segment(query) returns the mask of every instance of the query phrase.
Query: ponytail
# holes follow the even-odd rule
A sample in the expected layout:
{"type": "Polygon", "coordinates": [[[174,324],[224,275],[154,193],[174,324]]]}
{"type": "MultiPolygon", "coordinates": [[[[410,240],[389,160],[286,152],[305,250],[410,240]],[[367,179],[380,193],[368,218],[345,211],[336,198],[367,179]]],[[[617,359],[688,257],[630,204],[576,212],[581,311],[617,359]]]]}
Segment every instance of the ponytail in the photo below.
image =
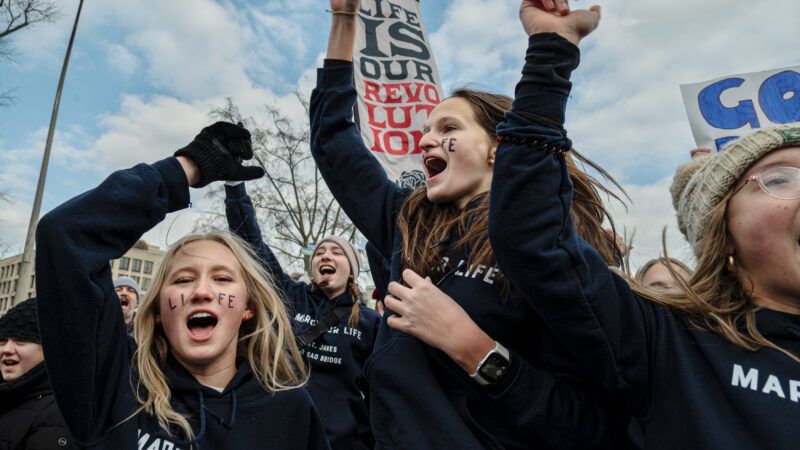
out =
{"type": "Polygon", "coordinates": [[[359,289],[352,276],[348,280],[348,284],[347,288],[349,291],[353,299],[353,304],[350,315],[348,321],[348,326],[354,329],[357,325],[360,313],[361,299],[361,293],[359,289]]]}

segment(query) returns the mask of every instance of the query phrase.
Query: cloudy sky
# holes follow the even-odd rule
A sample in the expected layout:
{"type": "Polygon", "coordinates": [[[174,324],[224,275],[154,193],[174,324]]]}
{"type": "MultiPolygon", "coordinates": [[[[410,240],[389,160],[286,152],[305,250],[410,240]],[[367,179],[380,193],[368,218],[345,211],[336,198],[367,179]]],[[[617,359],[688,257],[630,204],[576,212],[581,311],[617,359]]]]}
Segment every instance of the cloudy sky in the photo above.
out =
{"type": "MultiPolygon", "coordinates": [[[[207,0],[136,1],[96,0],[86,2],[64,91],[42,212],[98,184],[108,173],[143,161],[153,162],[184,146],[209,119],[208,111],[231,96],[245,114],[266,122],[263,105],[276,105],[299,118],[292,90],[309,94],[325,47],[330,18],[322,0],[217,1],[207,0]]],[[[668,241],[673,252],[686,259],[689,253],[674,225],[674,215],[667,190],[676,166],[686,159],[694,144],[678,86],[731,74],[800,65],[795,19],[800,16],[800,1],[749,2],[726,0],[602,0],[604,16],[599,30],[584,42],[581,69],[576,73],[567,126],[577,148],[609,170],[622,183],[634,202],[627,209],[613,207],[618,228],[636,232],[632,260],[635,266],[659,254],[661,228],[669,226],[668,241]]],[[[12,243],[12,252],[21,250],[28,221],[60,66],[78,0],[60,0],[64,16],[56,23],[36,26],[14,34],[15,61],[0,61],[0,89],[16,88],[17,103],[0,110],[0,189],[11,195],[12,204],[0,205],[0,239],[12,243]]],[[[422,0],[422,12],[445,89],[468,82],[511,93],[522,64],[526,40],[516,15],[517,0],[422,0]]],[[[194,209],[174,214],[145,238],[162,247],[178,239],[205,206],[201,191],[193,192],[194,209]]],[[[574,7],[589,7],[589,1],[573,2],[574,7]]]]}

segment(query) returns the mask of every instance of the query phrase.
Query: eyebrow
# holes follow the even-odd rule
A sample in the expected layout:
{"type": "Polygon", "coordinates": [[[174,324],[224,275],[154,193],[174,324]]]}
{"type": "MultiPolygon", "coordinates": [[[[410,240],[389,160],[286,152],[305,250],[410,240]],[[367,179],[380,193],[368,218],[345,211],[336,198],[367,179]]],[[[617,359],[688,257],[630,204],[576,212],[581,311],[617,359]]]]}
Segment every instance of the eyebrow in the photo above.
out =
{"type": "MultiPolygon", "coordinates": [[[[434,121],[434,124],[439,124],[443,122],[452,121],[453,121],[460,125],[462,121],[456,117],[451,115],[446,115],[440,117],[434,121]]],[[[425,133],[429,132],[431,128],[429,124],[425,124],[422,129],[423,133],[425,133]]]]}

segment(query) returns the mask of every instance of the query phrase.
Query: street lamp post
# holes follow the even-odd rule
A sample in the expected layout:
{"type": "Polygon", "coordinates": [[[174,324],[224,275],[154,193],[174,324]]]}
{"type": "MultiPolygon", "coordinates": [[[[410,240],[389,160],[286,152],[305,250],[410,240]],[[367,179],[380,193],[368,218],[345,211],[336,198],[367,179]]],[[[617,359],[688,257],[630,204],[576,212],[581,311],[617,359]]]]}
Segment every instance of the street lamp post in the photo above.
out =
{"type": "Polygon", "coordinates": [[[32,270],[32,263],[36,224],[38,223],[49,160],[57,119],[61,96],[71,52],[84,0],[80,0],[63,63],[52,112],[43,158],[30,220],[19,270],[19,276],[12,306],[24,301],[27,297],[28,285],[32,270]]]}

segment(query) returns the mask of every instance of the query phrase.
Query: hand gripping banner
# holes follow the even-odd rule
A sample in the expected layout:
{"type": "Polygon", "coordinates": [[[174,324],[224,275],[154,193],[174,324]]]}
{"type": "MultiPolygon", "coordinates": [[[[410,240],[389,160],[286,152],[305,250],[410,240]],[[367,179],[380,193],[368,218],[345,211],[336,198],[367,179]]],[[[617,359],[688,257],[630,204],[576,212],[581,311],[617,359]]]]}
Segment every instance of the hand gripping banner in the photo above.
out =
{"type": "Polygon", "coordinates": [[[432,110],[441,100],[441,82],[420,13],[419,0],[362,0],[354,54],[355,83],[358,94],[356,117],[364,142],[385,169],[389,177],[403,187],[415,187],[424,184],[424,177],[419,142],[422,136],[422,126],[432,110]]]}

